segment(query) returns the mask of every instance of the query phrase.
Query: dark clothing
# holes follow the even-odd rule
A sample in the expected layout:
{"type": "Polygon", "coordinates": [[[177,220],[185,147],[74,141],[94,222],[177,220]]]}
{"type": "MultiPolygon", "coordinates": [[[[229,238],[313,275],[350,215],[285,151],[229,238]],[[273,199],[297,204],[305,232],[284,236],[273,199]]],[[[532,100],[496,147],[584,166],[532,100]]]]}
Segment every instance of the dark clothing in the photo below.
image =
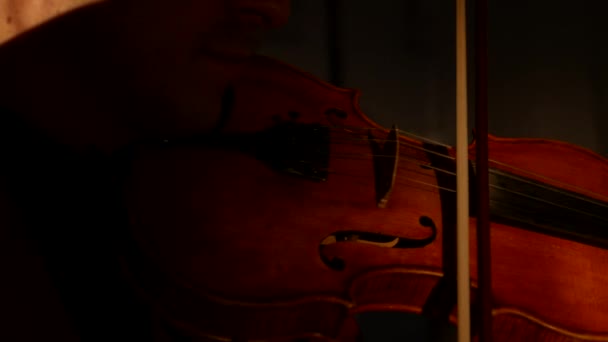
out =
{"type": "MultiPolygon", "coordinates": [[[[121,268],[117,258],[125,248],[124,243],[127,232],[127,215],[121,200],[121,180],[126,168],[116,157],[105,156],[93,148],[85,153],[75,151],[54,141],[42,132],[10,112],[0,110],[0,151],[2,158],[2,178],[7,181],[8,195],[19,221],[26,227],[9,227],[11,238],[26,240],[43,259],[47,270],[80,340],[85,341],[150,341],[149,316],[144,307],[135,298],[121,275],[121,268]]],[[[54,340],[53,336],[47,336],[47,340],[54,340]]],[[[30,325],[28,329],[37,329],[30,325]]]]}

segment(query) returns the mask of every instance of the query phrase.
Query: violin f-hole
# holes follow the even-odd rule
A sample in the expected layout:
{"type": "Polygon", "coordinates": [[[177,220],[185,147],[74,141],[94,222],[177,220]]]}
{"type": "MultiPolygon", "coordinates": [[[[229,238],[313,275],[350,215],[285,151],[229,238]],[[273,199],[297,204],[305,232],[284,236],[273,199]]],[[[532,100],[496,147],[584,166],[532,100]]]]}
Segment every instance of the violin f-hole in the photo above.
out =
{"type": "Polygon", "coordinates": [[[329,235],[322,240],[319,247],[319,251],[320,257],[324,264],[334,271],[343,271],[346,267],[346,261],[339,257],[328,257],[325,253],[324,248],[326,246],[338,243],[356,243],[374,245],[380,248],[386,248],[409,249],[425,247],[435,241],[437,234],[437,229],[433,220],[427,216],[420,216],[419,223],[424,227],[429,228],[431,232],[428,237],[420,239],[415,239],[384,234],[353,230],[347,231],[341,231],[335,232],[329,235]]]}

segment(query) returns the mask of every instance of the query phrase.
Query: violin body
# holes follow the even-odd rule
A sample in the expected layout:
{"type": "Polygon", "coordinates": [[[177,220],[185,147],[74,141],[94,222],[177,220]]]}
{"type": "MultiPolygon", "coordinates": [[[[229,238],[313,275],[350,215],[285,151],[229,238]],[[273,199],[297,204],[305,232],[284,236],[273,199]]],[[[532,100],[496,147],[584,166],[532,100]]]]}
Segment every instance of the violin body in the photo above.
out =
{"type": "MultiPolygon", "coordinates": [[[[251,67],[234,88],[233,109],[219,138],[138,151],[132,163],[132,177],[126,190],[133,238],[140,253],[125,260],[133,284],[166,322],[200,340],[234,341],[355,340],[357,332],[352,315],[367,311],[402,311],[429,315],[435,319],[455,322],[455,188],[454,149],[414,139],[375,124],[358,109],[358,91],[336,88],[294,68],[268,58],[255,57],[251,67]]],[[[585,236],[548,234],[541,228],[564,222],[565,207],[548,208],[537,198],[543,217],[536,230],[496,219],[491,226],[495,341],[559,341],[608,340],[608,252],[602,245],[585,243],[585,236]]],[[[536,139],[503,139],[490,136],[489,151],[493,169],[521,178],[518,188],[530,181],[595,201],[594,213],[602,213],[602,205],[608,196],[608,161],[586,150],[565,143],[536,139]]],[[[471,215],[471,269],[473,300],[476,286],[475,216],[471,215]]],[[[534,216],[536,212],[507,205],[496,208],[499,213],[515,211],[514,217],[534,216]]],[[[516,198],[497,192],[494,202],[505,198],[517,204],[516,198]]],[[[581,223],[601,227],[601,216],[581,223]]],[[[474,161],[474,143],[470,148],[470,159],[474,161]]],[[[512,179],[500,173],[495,180],[512,179]]],[[[573,199],[569,206],[581,206],[573,199]]]]}

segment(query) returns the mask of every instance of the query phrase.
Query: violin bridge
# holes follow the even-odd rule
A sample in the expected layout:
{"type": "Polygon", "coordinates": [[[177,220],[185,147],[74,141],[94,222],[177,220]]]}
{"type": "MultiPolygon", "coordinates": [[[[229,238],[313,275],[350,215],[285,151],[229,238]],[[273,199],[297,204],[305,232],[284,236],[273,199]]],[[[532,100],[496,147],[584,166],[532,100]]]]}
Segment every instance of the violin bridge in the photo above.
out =
{"type": "Polygon", "coordinates": [[[399,151],[399,145],[397,128],[394,124],[393,127],[381,145],[378,139],[373,136],[371,130],[368,131],[368,137],[373,157],[375,182],[376,204],[378,208],[384,208],[386,207],[396,179],[399,151]]]}

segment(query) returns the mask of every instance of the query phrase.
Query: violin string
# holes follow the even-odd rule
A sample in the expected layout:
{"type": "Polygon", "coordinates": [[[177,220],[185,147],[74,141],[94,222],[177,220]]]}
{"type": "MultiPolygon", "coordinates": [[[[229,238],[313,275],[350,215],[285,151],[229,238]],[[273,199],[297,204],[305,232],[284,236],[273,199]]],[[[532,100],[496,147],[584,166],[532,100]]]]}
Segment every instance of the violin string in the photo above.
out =
{"type": "MultiPolygon", "coordinates": [[[[589,190],[551,178],[531,171],[526,170],[504,163],[490,159],[488,160],[495,164],[500,165],[504,167],[510,168],[518,171],[524,173],[543,179],[549,182],[553,182],[561,185],[565,187],[569,187],[578,190],[582,192],[587,192],[594,195],[602,198],[608,201],[608,197],[598,193],[589,191],[589,190]]],[[[545,188],[551,190],[560,192],[563,194],[567,194],[558,189],[551,188],[543,185],[541,185],[545,188]]],[[[581,200],[588,200],[584,198],[574,194],[570,193],[570,196],[577,198],[581,200]]],[[[475,167],[476,162],[472,160],[472,163],[475,167]]]]}
{"type": "MultiPolygon", "coordinates": [[[[581,210],[557,203],[553,202],[520,192],[515,191],[502,187],[491,184],[489,186],[492,188],[512,194],[528,198],[532,200],[541,202],[561,208],[567,210],[579,213],[579,214],[590,217],[593,217],[602,221],[608,222],[608,218],[589,213],[581,210]]],[[[422,185],[424,185],[436,190],[442,190],[454,193],[457,191],[452,188],[443,187],[438,185],[417,180],[409,178],[399,178],[396,182],[397,184],[416,183],[422,185]]],[[[331,171],[328,173],[339,175],[343,175],[343,172],[331,171]]],[[[350,175],[356,177],[367,177],[362,175],[350,175]]],[[[494,202],[501,203],[500,201],[493,200],[494,202]]],[[[370,184],[369,182],[364,184],[370,184]]]]}
{"type": "MultiPolygon", "coordinates": [[[[525,173],[553,182],[558,183],[564,186],[574,188],[583,192],[589,192],[588,190],[557,180],[551,178],[537,173],[516,167],[506,163],[499,162],[493,159],[489,159],[490,162],[525,173]]],[[[455,160],[455,158],[451,156],[434,151],[429,150],[422,147],[413,145],[410,143],[398,142],[402,145],[418,149],[424,152],[434,154],[447,159],[455,160]]],[[[387,142],[395,142],[395,140],[371,139],[363,138],[358,139],[352,139],[352,141],[359,141],[364,142],[368,141],[387,142]]],[[[365,154],[365,156],[370,156],[384,158],[395,158],[395,155],[377,155],[365,154]]],[[[605,196],[601,194],[594,193],[594,194],[607,200],[608,200],[608,196],[605,196]]],[[[333,143],[339,144],[343,143],[346,144],[349,142],[341,141],[332,142],[333,143]]],[[[441,170],[448,173],[455,174],[446,170],[441,170]]],[[[473,165],[477,165],[475,161],[471,161],[473,165]]],[[[399,158],[402,159],[400,152],[399,158]]],[[[431,165],[424,165],[429,167],[431,165]]],[[[366,145],[362,143],[361,145],[366,145]]]]}
{"type": "MultiPolygon", "coordinates": [[[[374,139],[370,139],[366,137],[353,140],[365,141],[388,142],[398,142],[400,146],[406,146],[418,149],[422,151],[440,156],[448,159],[455,160],[455,158],[449,155],[426,149],[420,146],[417,146],[410,142],[404,142],[400,140],[392,140],[376,138],[374,139]]],[[[519,168],[515,166],[490,159],[488,160],[490,161],[503,166],[511,168],[518,171],[530,174],[549,181],[559,183],[563,185],[575,188],[581,191],[587,192],[588,190],[568,184],[534,172],[519,168]]],[[[409,136],[417,139],[421,141],[425,141],[434,145],[438,145],[443,147],[452,148],[452,146],[421,136],[415,134],[404,130],[396,129],[397,133],[409,136]]],[[[386,128],[369,127],[371,128],[347,126],[335,126],[332,128],[341,127],[345,127],[348,129],[372,130],[388,132],[386,128]]],[[[608,200],[608,196],[595,193],[593,194],[608,200]]],[[[337,131],[344,131],[340,129],[337,131]]]]}
{"type": "MultiPolygon", "coordinates": [[[[499,162],[489,158],[489,162],[519,171],[519,172],[543,179],[547,181],[559,184],[562,186],[571,188],[579,191],[588,193],[604,200],[604,201],[608,201],[608,196],[603,195],[589,190],[554,179],[550,177],[544,176],[537,173],[516,167],[506,163],[499,162]]],[[[366,141],[389,142],[398,142],[400,146],[405,146],[414,148],[424,152],[436,155],[446,159],[455,160],[455,158],[451,156],[435,151],[429,150],[421,146],[417,146],[409,142],[381,139],[358,138],[354,139],[350,137],[351,141],[361,141],[362,143],[366,141]]],[[[548,189],[555,192],[589,202],[589,200],[575,195],[571,193],[564,192],[554,188],[546,187],[548,189]]],[[[392,155],[376,155],[375,157],[395,158],[392,155]]],[[[506,174],[504,175],[511,178],[515,178],[514,176],[506,174]]],[[[338,140],[337,144],[340,143],[347,140],[338,140]]],[[[448,173],[455,174],[447,170],[441,170],[448,173]]],[[[443,146],[449,147],[448,145],[440,144],[443,146]]],[[[473,160],[472,164],[475,166],[476,164],[473,160]]],[[[429,165],[423,165],[426,167],[432,167],[429,165]]],[[[431,141],[433,140],[427,139],[425,139],[431,141]]]]}
{"type": "Polygon", "coordinates": [[[512,193],[520,196],[525,197],[538,201],[553,205],[567,210],[573,211],[586,216],[593,217],[597,218],[603,221],[608,222],[608,218],[606,218],[593,214],[588,213],[581,210],[560,204],[536,197],[523,193],[511,190],[501,187],[494,185],[490,185],[490,187],[503,191],[512,193]]]}
{"type": "MultiPolygon", "coordinates": [[[[364,160],[368,161],[371,160],[364,157],[372,158],[373,157],[379,157],[394,158],[394,156],[382,155],[374,155],[370,153],[366,154],[358,153],[346,153],[340,152],[342,153],[335,153],[331,155],[333,156],[342,159],[364,160]]],[[[456,176],[455,172],[450,171],[437,167],[430,165],[432,164],[422,163],[420,160],[409,157],[402,157],[400,153],[399,157],[399,161],[407,161],[413,163],[418,166],[423,167],[434,170],[438,172],[444,173],[450,175],[456,176]]],[[[397,169],[401,169],[401,165],[399,165],[397,169]]]]}
{"type": "MultiPolygon", "coordinates": [[[[491,159],[489,159],[489,163],[497,164],[515,169],[523,173],[561,184],[572,188],[576,188],[583,192],[587,192],[600,198],[608,200],[608,197],[602,195],[588,190],[566,184],[562,182],[525,170],[508,165],[510,164],[501,163],[491,159]]],[[[566,196],[584,201],[591,204],[602,206],[608,208],[608,204],[606,204],[588,199],[575,194],[571,192],[566,192],[556,188],[544,185],[540,183],[533,183],[536,185],[542,187],[547,190],[566,196]]],[[[419,166],[435,170],[435,171],[447,174],[452,176],[456,176],[455,172],[433,166],[427,163],[424,163],[419,160],[408,157],[400,157],[404,153],[399,152],[399,161],[403,161],[412,162],[419,166]]],[[[357,159],[354,157],[359,157],[362,159],[366,157],[395,158],[395,155],[375,155],[371,153],[345,153],[343,152],[333,156],[344,158],[347,156],[351,159],[357,159]]],[[[502,176],[520,181],[523,179],[505,172],[502,176]]],[[[399,165],[397,170],[401,170],[401,166],[399,165]]],[[[472,164],[475,166],[476,164],[473,160],[472,164]]],[[[441,154],[439,155],[446,157],[445,155],[441,154]]],[[[421,148],[423,150],[427,149],[421,148]]]]}
{"type": "Polygon", "coordinates": [[[372,139],[365,137],[360,138],[350,138],[346,140],[338,140],[334,141],[332,140],[331,144],[352,144],[352,141],[357,141],[361,142],[361,145],[368,145],[364,144],[370,141],[386,143],[387,142],[399,142],[399,146],[405,146],[413,148],[419,150],[428,154],[432,154],[446,159],[455,160],[455,157],[438,152],[427,149],[421,146],[417,146],[412,143],[407,143],[397,140],[398,141],[393,140],[389,140],[376,138],[372,139]]]}
{"type": "MultiPolygon", "coordinates": [[[[558,193],[562,195],[577,199],[588,203],[608,208],[608,204],[603,203],[598,201],[594,201],[569,192],[565,192],[560,190],[553,187],[547,186],[540,183],[531,183],[537,186],[544,188],[544,189],[558,193]]],[[[411,158],[399,158],[399,161],[404,161],[407,163],[412,163],[418,166],[424,167],[435,170],[435,171],[445,173],[452,176],[456,176],[455,172],[450,171],[440,168],[432,166],[427,164],[423,164],[418,160],[411,158]]],[[[501,176],[522,181],[522,178],[505,173],[501,176]]],[[[401,164],[398,166],[398,170],[412,170],[406,167],[404,168],[401,164]]],[[[342,154],[339,153],[335,155],[338,158],[342,159],[342,154]]],[[[497,172],[490,170],[490,174],[495,173],[497,172]]],[[[348,154],[346,155],[353,156],[358,154],[348,154]]],[[[530,181],[524,179],[523,181],[530,183],[530,181]]],[[[433,175],[425,174],[430,177],[434,177],[433,175]]],[[[367,154],[372,158],[373,154],[367,154]]],[[[402,177],[397,176],[397,180],[402,177]]]]}
{"type": "MultiPolygon", "coordinates": [[[[391,131],[384,128],[370,127],[363,127],[343,125],[337,125],[333,126],[322,126],[331,129],[329,130],[336,131],[355,130],[359,130],[367,132],[371,130],[378,131],[382,131],[387,133],[391,131]]],[[[435,145],[452,148],[452,146],[435,140],[414,134],[414,133],[398,129],[396,129],[396,133],[409,136],[418,140],[426,142],[435,145]]],[[[364,134],[363,132],[358,134],[364,134]]],[[[381,141],[386,141],[385,139],[381,141]]]]}
{"type": "MultiPolygon", "coordinates": [[[[608,205],[600,202],[592,201],[588,199],[578,196],[569,192],[564,192],[555,188],[536,183],[533,183],[550,191],[556,192],[562,195],[571,197],[590,203],[602,206],[608,209],[608,205]]],[[[421,166],[451,175],[452,176],[456,176],[456,173],[443,169],[426,164],[421,164],[419,160],[414,159],[409,157],[407,158],[401,158],[398,160],[408,162],[416,164],[417,166],[421,166]]],[[[521,178],[506,173],[502,176],[514,179],[521,180],[521,178]]],[[[339,158],[345,155],[352,157],[359,155],[357,154],[339,154],[335,156],[339,158]]],[[[369,153],[371,154],[366,154],[367,157],[373,157],[373,154],[369,153]]],[[[399,165],[398,168],[400,170],[403,168],[399,165]]],[[[525,169],[520,171],[525,172],[525,169]]],[[[391,156],[385,156],[388,157],[393,157],[391,156]]],[[[490,171],[494,174],[495,172],[490,171]]]]}

